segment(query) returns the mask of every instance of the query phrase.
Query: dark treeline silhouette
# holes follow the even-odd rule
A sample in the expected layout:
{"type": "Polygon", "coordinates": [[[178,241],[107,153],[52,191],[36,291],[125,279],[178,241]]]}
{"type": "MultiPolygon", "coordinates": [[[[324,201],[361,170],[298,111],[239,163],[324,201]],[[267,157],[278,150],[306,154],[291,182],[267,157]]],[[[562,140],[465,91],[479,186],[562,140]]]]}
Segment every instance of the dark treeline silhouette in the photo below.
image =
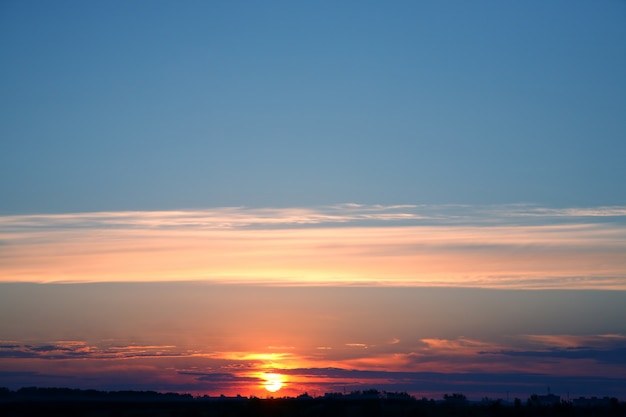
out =
{"type": "Polygon", "coordinates": [[[6,388],[0,388],[0,401],[4,402],[45,401],[135,401],[145,402],[156,401],[162,402],[169,401],[191,401],[195,399],[191,394],[167,393],[161,393],[154,391],[135,391],[131,390],[119,391],[102,391],[90,389],[85,390],[81,389],[59,388],[24,387],[16,391],[11,391],[6,388]]]}
{"type": "Polygon", "coordinates": [[[282,417],[300,416],[305,417],[353,417],[464,416],[514,417],[537,416],[626,416],[626,404],[614,398],[582,398],[572,401],[553,401],[558,395],[539,396],[534,394],[524,402],[517,398],[511,403],[500,400],[483,399],[477,402],[468,401],[464,395],[459,393],[447,394],[440,400],[423,398],[418,399],[404,392],[386,392],[373,389],[348,393],[328,393],[320,397],[312,397],[305,393],[297,397],[268,398],[264,399],[253,397],[199,396],[195,397],[189,394],[163,393],[152,391],[105,391],[62,388],[45,388],[29,387],[13,391],[0,387],[0,417],[20,417],[60,415],[70,417],[131,417],[135,416],[174,417],[237,417],[241,416],[282,417]]]}

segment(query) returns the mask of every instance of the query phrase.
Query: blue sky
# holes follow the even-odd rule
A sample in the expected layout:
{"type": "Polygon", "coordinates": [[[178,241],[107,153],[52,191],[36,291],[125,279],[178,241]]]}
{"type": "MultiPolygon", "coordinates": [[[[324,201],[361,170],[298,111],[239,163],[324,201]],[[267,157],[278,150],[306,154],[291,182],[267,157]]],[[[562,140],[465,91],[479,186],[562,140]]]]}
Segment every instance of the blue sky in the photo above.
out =
{"type": "Polygon", "coordinates": [[[354,202],[370,204],[443,203],[486,204],[528,202],[562,207],[625,204],[626,74],[626,5],[619,1],[489,2],[212,2],[9,2],[0,5],[1,96],[0,213],[25,213],[140,209],[145,210],[226,206],[305,206],[354,202]]]}

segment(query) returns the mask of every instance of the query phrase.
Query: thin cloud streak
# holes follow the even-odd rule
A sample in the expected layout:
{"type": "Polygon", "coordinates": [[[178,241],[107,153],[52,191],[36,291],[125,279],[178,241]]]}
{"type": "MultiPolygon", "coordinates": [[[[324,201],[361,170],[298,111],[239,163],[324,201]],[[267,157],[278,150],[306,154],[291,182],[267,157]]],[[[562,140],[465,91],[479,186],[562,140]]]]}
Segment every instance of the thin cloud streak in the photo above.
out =
{"type": "Polygon", "coordinates": [[[170,211],[102,212],[57,214],[39,214],[4,216],[0,217],[0,227],[33,227],[54,228],[77,227],[148,228],[188,227],[214,229],[222,229],[245,228],[257,226],[287,226],[346,223],[364,220],[369,221],[416,220],[430,218],[415,212],[416,206],[408,205],[384,206],[377,205],[367,206],[351,204],[317,208],[260,208],[226,207],[206,210],[170,211]]]}
{"type": "Polygon", "coordinates": [[[537,288],[626,289],[626,225],[622,218],[623,208],[564,209],[560,211],[521,206],[470,207],[366,206],[348,204],[320,209],[252,209],[230,208],[191,212],[135,212],[13,216],[0,217],[2,251],[0,255],[0,281],[45,282],[168,281],[206,280],[219,282],[294,285],[413,285],[506,288],[537,288]],[[551,217],[568,217],[568,222],[550,222],[551,217]],[[597,217],[617,219],[611,222],[592,222],[597,217]],[[532,224],[512,220],[532,217],[532,224]]]}
{"type": "MultiPolygon", "coordinates": [[[[150,359],[167,361],[182,358],[193,358],[219,364],[220,369],[262,369],[278,367],[288,369],[306,366],[330,368],[366,360],[370,361],[370,367],[401,370],[424,371],[424,365],[448,363],[449,369],[466,370],[477,366],[484,370],[489,364],[500,370],[512,370],[529,364],[514,363],[505,356],[525,356],[569,360],[573,353],[589,354],[588,358],[596,360],[598,365],[602,365],[603,357],[596,352],[623,352],[626,347],[626,335],[615,334],[611,335],[519,335],[498,341],[460,337],[452,339],[437,339],[429,338],[410,341],[399,346],[395,344],[368,345],[360,343],[346,343],[327,348],[320,354],[318,347],[304,346],[289,347],[285,349],[268,349],[248,351],[218,351],[207,349],[200,350],[170,345],[145,346],[133,344],[89,343],[84,341],[35,343],[27,343],[23,341],[0,341],[0,358],[55,360],[113,360],[150,359]],[[541,344],[529,347],[524,340],[542,340],[541,344]],[[482,358],[483,355],[492,355],[492,358],[482,358]],[[501,363],[493,356],[500,356],[501,363]]],[[[614,364],[626,369],[626,357],[614,364]]],[[[589,369],[580,368],[575,371],[582,375],[589,374],[589,369]]],[[[553,363],[557,375],[565,370],[558,371],[559,363],[553,363]]],[[[361,365],[354,369],[365,369],[361,365]]]]}
{"type": "Polygon", "coordinates": [[[570,218],[575,219],[601,217],[626,218],[626,206],[610,206],[579,208],[552,208],[523,204],[484,206],[454,205],[365,205],[349,203],[332,206],[324,206],[309,208],[262,208],[224,207],[202,210],[144,211],[98,212],[50,214],[7,215],[0,216],[0,227],[10,230],[16,228],[78,228],[82,227],[139,228],[176,228],[185,227],[219,229],[277,226],[318,225],[339,223],[409,221],[434,221],[438,224],[446,224],[462,222],[469,224],[498,223],[504,221],[511,223],[515,219],[524,220],[531,218],[547,220],[557,218],[570,218]]]}

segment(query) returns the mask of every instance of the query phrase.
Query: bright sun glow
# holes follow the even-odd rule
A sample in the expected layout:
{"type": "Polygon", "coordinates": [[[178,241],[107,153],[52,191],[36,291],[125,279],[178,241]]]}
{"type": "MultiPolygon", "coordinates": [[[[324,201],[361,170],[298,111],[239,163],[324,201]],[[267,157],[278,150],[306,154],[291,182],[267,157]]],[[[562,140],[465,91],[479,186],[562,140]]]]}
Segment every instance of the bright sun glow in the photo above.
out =
{"type": "Polygon", "coordinates": [[[272,392],[276,392],[282,388],[283,384],[283,376],[279,374],[275,373],[266,373],[262,376],[265,379],[264,386],[267,391],[272,392]]]}

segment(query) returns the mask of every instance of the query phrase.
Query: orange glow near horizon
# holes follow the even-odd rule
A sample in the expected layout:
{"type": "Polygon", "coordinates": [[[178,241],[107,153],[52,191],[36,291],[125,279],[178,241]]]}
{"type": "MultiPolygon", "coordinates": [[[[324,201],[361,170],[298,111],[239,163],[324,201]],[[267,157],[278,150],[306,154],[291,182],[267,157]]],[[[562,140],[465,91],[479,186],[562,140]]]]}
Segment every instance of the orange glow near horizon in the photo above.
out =
{"type": "Polygon", "coordinates": [[[0,281],[45,282],[180,281],[208,280],[220,282],[300,285],[355,284],[466,286],[501,288],[571,288],[572,282],[579,288],[626,289],[623,278],[626,268],[623,246],[626,242],[626,230],[598,225],[559,225],[555,226],[429,226],[269,229],[155,229],[39,230],[5,235],[4,257],[0,272],[0,281]]]}
{"type": "MultiPolygon", "coordinates": [[[[585,377],[623,378],[626,362],[614,360],[626,347],[622,323],[626,293],[626,286],[626,223],[584,218],[537,224],[523,217],[509,222],[507,210],[496,219],[438,221],[435,217],[424,220],[409,219],[404,208],[345,206],[332,210],[251,210],[234,208],[203,212],[104,213],[0,217],[0,314],[7,318],[0,329],[0,382],[14,387],[48,384],[52,375],[63,385],[91,388],[110,387],[155,388],[210,396],[291,397],[372,389],[422,391],[432,380],[453,388],[459,374],[467,375],[467,386],[484,383],[483,394],[500,395],[488,382],[513,373],[585,377]]],[[[606,215],[626,217],[626,211],[603,210],[606,215]]],[[[534,383],[530,375],[518,387],[534,383]]]]}

